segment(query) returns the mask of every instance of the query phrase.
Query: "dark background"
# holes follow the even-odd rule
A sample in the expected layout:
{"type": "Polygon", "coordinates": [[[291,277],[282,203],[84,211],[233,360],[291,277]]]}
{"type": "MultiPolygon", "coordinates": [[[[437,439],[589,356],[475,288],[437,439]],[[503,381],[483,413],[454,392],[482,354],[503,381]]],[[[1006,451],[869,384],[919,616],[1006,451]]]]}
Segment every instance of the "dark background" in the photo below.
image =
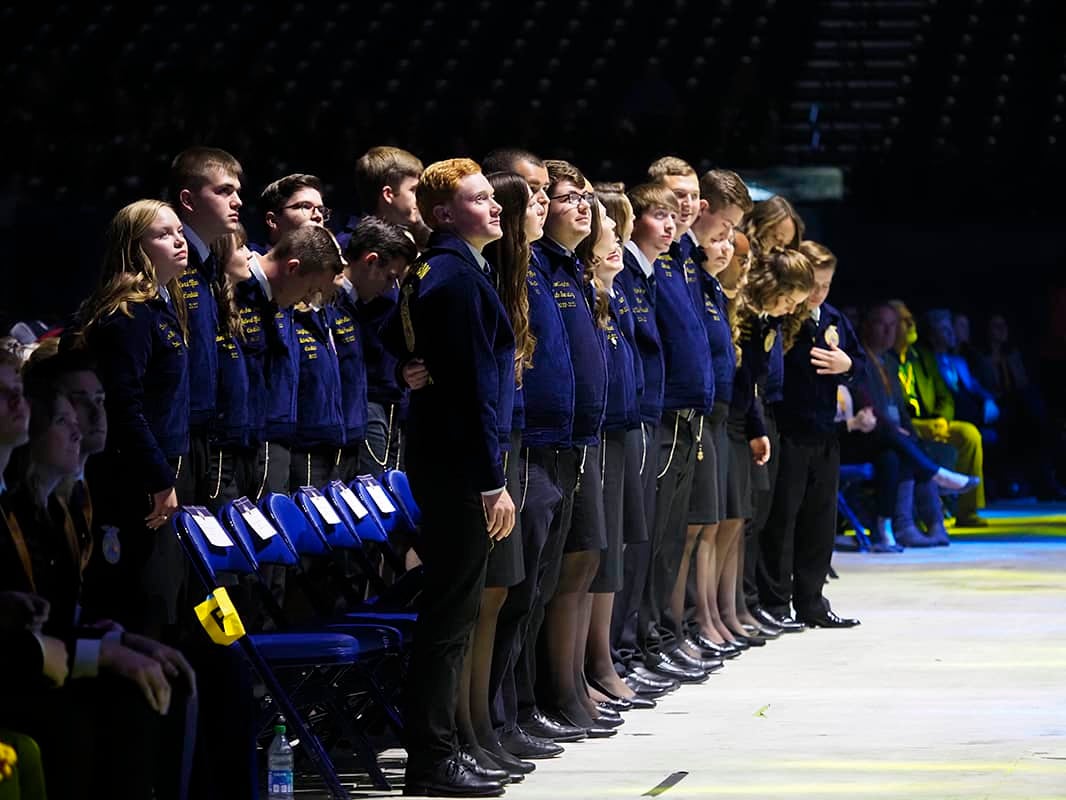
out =
{"type": "Polygon", "coordinates": [[[831,165],[844,170],[846,193],[842,201],[799,205],[811,235],[835,249],[842,262],[831,301],[860,305],[889,296],[904,298],[916,309],[942,305],[974,313],[976,334],[986,311],[1006,311],[1016,334],[1044,347],[1049,303],[1066,263],[1062,234],[1066,73],[1066,4],[1046,1],[918,0],[665,0],[490,2],[396,2],[324,4],[160,3],[124,6],[17,3],[0,11],[5,58],[3,113],[8,155],[0,196],[4,279],[0,323],[33,317],[54,321],[71,312],[94,282],[103,227],[118,207],[141,196],[161,196],[170,159],[186,145],[211,144],[232,151],[245,166],[244,219],[254,235],[260,217],[254,200],[265,183],[291,171],[318,173],[327,183],[327,203],[341,214],[350,209],[352,162],[370,145],[392,143],[414,151],[426,162],[457,155],[481,156],[494,146],[524,145],[544,157],[569,157],[594,180],[638,181],[649,160],[668,152],[683,156],[699,169],[831,165]]]}

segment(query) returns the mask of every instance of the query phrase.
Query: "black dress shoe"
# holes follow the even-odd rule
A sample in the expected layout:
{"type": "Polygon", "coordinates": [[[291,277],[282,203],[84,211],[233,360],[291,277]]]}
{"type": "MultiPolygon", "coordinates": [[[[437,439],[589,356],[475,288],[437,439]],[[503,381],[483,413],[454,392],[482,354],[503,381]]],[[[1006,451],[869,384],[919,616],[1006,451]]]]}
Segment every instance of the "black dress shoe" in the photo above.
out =
{"type": "Polygon", "coordinates": [[[461,759],[453,757],[441,761],[427,769],[412,770],[409,764],[405,779],[403,794],[407,796],[452,797],[496,797],[504,794],[504,787],[500,782],[480,778],[471,771],[461,759]]]}
{"type": "Polygon", "coordinates": [[[680,646],[669,652],[666,657],[675,663],[689,668],[701,670],[709,674],[722,668],[723,664],[722,660],[706,660],[693,656],[687,652],[680,646]]]}
{"type": "Polygon", "coordinates": [[[626,683],[637,695],[637,697],[652,700],[658,699],[668,694],[668,691],[663,689],[654,689],[634,676],[630,675],[624,679],[626,683]]]}
{"type": "Polygon", "coordinates": [[[586,737],[585,729],[581,727],[563,724],[558,720],[552,719],[539,710],[518,725],[527,733],[533,736],[559,743],[580,741],[586,737]]]}
{"type": "MultiPolygon", "coordinates": [[[[607,727],[596,724],[594,719],[594,725],[583,729],[588,739],[608,738],[617,734],[617,730],[613,727],[607,727]]],[[[564,713],[559,711],[550,716],[557,717],[560,722],[569,725],[577,725],[564,713]]]]}
{"type": "Polygon", "coordinates": [[[617,697],[611,694],[605,692],[601,692],[607,699],[600,702],[617,712],[623,712],[632,710],[633,708],[631,701],[625,698],[617,697]]]}
{"type": "Polygon", "coordinates": [[[773,628],[761,625],[755,625],[743,624],[744,635],[750,637],[754,636],[766,640],[774,640],[780,637],[782,631],[778,628],[773,628]]]}
{"type": "Polygon", "coordinates": [[[593,718],[594,728],[614,729],[624,725],[624,720],[621,716],[613,717],[600,714],[593,718]]]}
{"type": "Polygon", "coordinates": [[[784,633],[794,633],[801,632],[806,628],[803,624],[796,621],[786,615],[778,615],[774,614],[762,607],[756,607],[751,610],[752,614],[757,620],[780,630],[784,633]]]}
{"type": "Polygon", "coordinates": [[[761,638],[761,637],[749,635],[743,635],[736,638],[751,647],[760,647],[765,646],[766,640],[761,638]]]}
{"type": "Polygon", "coordinates": [[[495,764],[489,765],[484,759],[480,760],[468,747],[460,747],[457,756],[471,773],[483,779],[496,781],[505,784],[510,782],[509,771],[497,768],[495,764]]]}
{"type": "Polygon", "coordinates": [[[609,702],[615,710],[621,711],[651,709],[657,706],[654,700],[637,695],[631,698],[620,697],[607,689],[605,686],[594,679],[588,678],[589,685],[607,697],[609,702]],[[615,704],[624,703],[628,708],[620,708],[615,704]]]}
{"type": "Polygon", "coordinates": [[[751,647],[743,637],[734,637],[733,639],[727,640],[727,644],[741,652],[747,650],[751,647]]]}
{"type": "Polygon", "coordinates": [[[800,621],[810,627],[835,628],[849,628],[857,626],[861,624],[860,620],[853,618],[841,618],[830,609],[819,611],[808,614],[798,615],[800,621]]]}
{"type": "MultiPolygon", "coordinates": [[[[556,757],[564,752],[564,748],[549,739],[533,736],[519,725],[515,730],[504,734],[500,739],[500,745],[507,755],[516,757],[516,761],[523,759],[544,759],[556,757]]],[[[500,753],[490,751],[499,760],[500,753]]]]}
{"type": "Polygon", "coordinates": [[[612,708],[605,703],[596,703],[597,713],[598,715],[609,719],[615,719],[622,720],[622,714],[617,710],[612,708]]]}
{"type": "Polygon", "coordinates": [[[830,565],[828,570],[827,577],[830,579],[839,579],[839,575],[831,565],[830,565]]]}
{"type": "Polygon", "coordinates": [[[714,647],[705,647],[693,637],[687,637],[681,641],[685,651],[690,655],[696,654],[700,659],[707,660],[720,660],[723,656],[721,648],[712,642],[708,642],[714,647]]]}
{"type": "Polygon", "coordinates": [[[705,671],[686,667],[676,663],[661,655],[653,664],[649,658],[649,665],[652,671],[661,675],[672,678],[680,683],[704,683],[709,676],[705,671]]]}
{"type": "Polygon", "coordinates": [[[675,679],[653,672],[644,666],[639,666],[634,668],[630,675],[642,682],[655,688],[660,688],[666,691],[673,691],[677,689],[679,685],[675,679]]]}
{"type": "Polygon", "coordinates": [[[535,770],[537,766],[530,762],[523,761],[501,749],[498,753],[486,748],[481,750],[483,758],[482,763],[490,763],[495,767],[507,773],[509,777],[509,783],[518,783],[523,782],[527,774],[535,770]]]}

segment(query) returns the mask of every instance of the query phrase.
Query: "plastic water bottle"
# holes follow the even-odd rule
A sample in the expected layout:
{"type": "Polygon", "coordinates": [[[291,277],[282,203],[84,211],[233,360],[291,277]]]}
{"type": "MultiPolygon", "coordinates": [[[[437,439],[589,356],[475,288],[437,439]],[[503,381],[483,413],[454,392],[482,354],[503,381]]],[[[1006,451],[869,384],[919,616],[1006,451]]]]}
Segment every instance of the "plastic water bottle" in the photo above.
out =
{"type": "Polygon", "coordinates": [[[293,750],[285,735],[286,729],[285,724],[275,724],[274,729],[275,734],[268,751],[268,781],[267,794],[268,800],[294,800],[294,775],[293,771],[294,761],[293,750]]]}

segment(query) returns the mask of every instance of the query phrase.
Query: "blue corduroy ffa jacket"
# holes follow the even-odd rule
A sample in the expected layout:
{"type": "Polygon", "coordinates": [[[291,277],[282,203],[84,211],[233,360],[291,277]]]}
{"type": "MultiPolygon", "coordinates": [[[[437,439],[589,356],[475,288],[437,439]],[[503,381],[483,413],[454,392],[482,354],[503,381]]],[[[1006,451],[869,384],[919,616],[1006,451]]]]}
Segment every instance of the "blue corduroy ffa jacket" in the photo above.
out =
{"type": "Polygon", "coordinates": [[[505,485],[500,437],[503,426],[509,429],[514,392],[514,338],[509,320],[493,284],[464,240],[454,235],[438,231],[431,235],[428,248],[408,274],[401,289],[399,307],[383,331],[387,346],[403,361],[421,357],[431,377],[431,384],[411,393],[406,456],[413,473],[439,470],[440,475],[478,492],[493,491],[505,485]]]}

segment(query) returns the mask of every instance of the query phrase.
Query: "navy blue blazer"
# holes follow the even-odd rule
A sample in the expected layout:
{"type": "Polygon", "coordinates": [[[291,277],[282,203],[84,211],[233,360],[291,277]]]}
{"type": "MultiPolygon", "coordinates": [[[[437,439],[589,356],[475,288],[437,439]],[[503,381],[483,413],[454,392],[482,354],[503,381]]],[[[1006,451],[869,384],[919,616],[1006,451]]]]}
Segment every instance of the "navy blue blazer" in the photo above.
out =
{"type": "Polygon", "coordinates": [[[840,384],[847,384],[865,374],[865,353],[849,321],[840,311],[827,303],[822,303],[818,324],[811,317],[805,321],[791,349],[784,357],[784,386],[783,397],[776,407],[776,417],[781,433],[799,441],[820,441],[836,435],[837,389],[840,384]],[[818,375],[809,358],[812,347],[827,348],[829,343],[835,344],[852,358],[852,368],[842,375],[818,375]]]}
{"type": "Polygon", "coordinates": [[[367,424],[367,377],[362,345],[362,331],[359,324],[359,308],[349,293],[342,293],[331,308],[327,310],[335,344],[340,374],[344,431],[346,444],[358,443],[365,439],[367,424]]]}
{"type": "Polygon", "coordinates": [[[715,401],[727,404],[731,403],[736,369],[736,356],[728,314],[728,301],[723,292],[718,280],[700,269],[699,276],[700,297],[704,310],[703,321],[711,354],[715,386],[715,401]]]}
{"type": "Polygon", "coordinates": [[[570,353],[569,339],[561,312],[554,296],[551,276],[546,264],[534,259],[527,272],[530,330],[537,340],[531,366],[523,372],[523,389],[524,415],[523,446],[566,448],[572,445],[575,393],[574,368],[570,353]]]}
{"type": "Polygon", "coordinates": [[[342,408],[342,385],[337,351],[326,310],[301,307],[293,310],[292,316],[299,354],[299,372],[294,449],[307,450],[317,447],[341,447],[344,443],[344,422],[342,408]]]}
{"type": "Polygon", "coordinates": [[[438,471],[442,477],[462,482],[478,493],[499,489],[505,485],[500,437],[503,427],[509,429],[514,393],[514,338],[509,320],[489,275],[485,274],[467,244],[455,235],[439,231],[432,234],[428,248],[404,279],[399,307],[389,322],[384,336],[388,347],[403,361],[421,357],[431,377],[431,384],[411,393],[406,456],[413,473],[417,469],[438,471]]]}
{"type": "Polygon", "coordinates": [[[599,442],[606,407],[607,381],[606,339],[603,330],[596,326],[592,311],[594,300],[591,285],[585,284],[584,269],[579,260],[548,239],[543,239],[533,244],[533,258],[544,266],[544,271],[551,274],[553,293],[566,327],[575,381],[574,417],[572,439],[574,445],[589,445],[599,442]]]}
{"type": "Polygon", "coordinates": [[[187,267],[179,278],[187,309],[190,392],[190,423],[193,430],[209,428],[215,420],[215,409],[217,398],[218,368],[218,350],[216,343],[218,328],[218,308],[211,286],[216,276],[217,267],[213,254],[202,262],[195,247],[190,247],[187,267]]]}
{"type": "Polygon", "coordinates": [[[730,416],[735,420],[744,420],[747,439],[760,438],[767,435],[763,413],[762,396],[765,385],[771,351],[781,338],[781,318],[755,317],[750,322],[750,328],[741,332],[741,361],[735,373],[732,399],[730,405],[730,416]]]}
{"type": "Polygon", "coordinates": [[[640,361],[630,340],[623,332],[628,322],[631,328],[632,316],[623,292],[617,290],[610,301],[610,314],[605,332],[608,362],[608,385],[606,411],[603,427],[604,431],[631,430],[640,426],[641,421],[635,363],[640,361]]]}
{"type": "Polygon", "coordinates": [[[655,274],[646,277],[635,256],[626,248],[623,252],[624,269],[615,279],[615,287],[622,289],[631,308],[634,325],[634,334],[641,367],[643,387],[639,397],[642,421],[655,425],[660,422],[663,408],[664,377],[663,349],[656,319],[656,291],[655,274]]]}
{"type": "Polygon", "coordinates": [[[694,409],[700,413],[708,413],[713,405],[715,384],[711,355],[702,318],[703,310],[697,308],[689,281],[695,280],[695,268],[682,243],[673,243],[670,254],[661,256],[655,263],[656,281],[656,319],[663,347],[664,361],[664,410],[694,409]]]}
{"type": "Polygon", "coordinates": [[[128,466],[130,476],[140,481],[143,492],[154,493],[175,486],[175,469],[168,461],[185,455],[189,450],[190,418],[189,349],[184,341],[178,321],[169,303],[158,297],[145,302],[128,303],[130,316],[118,311],[89,328],[87,342],[97,362],[97,371],[106,393],[108,428],[107,450],[128,466]]]}

